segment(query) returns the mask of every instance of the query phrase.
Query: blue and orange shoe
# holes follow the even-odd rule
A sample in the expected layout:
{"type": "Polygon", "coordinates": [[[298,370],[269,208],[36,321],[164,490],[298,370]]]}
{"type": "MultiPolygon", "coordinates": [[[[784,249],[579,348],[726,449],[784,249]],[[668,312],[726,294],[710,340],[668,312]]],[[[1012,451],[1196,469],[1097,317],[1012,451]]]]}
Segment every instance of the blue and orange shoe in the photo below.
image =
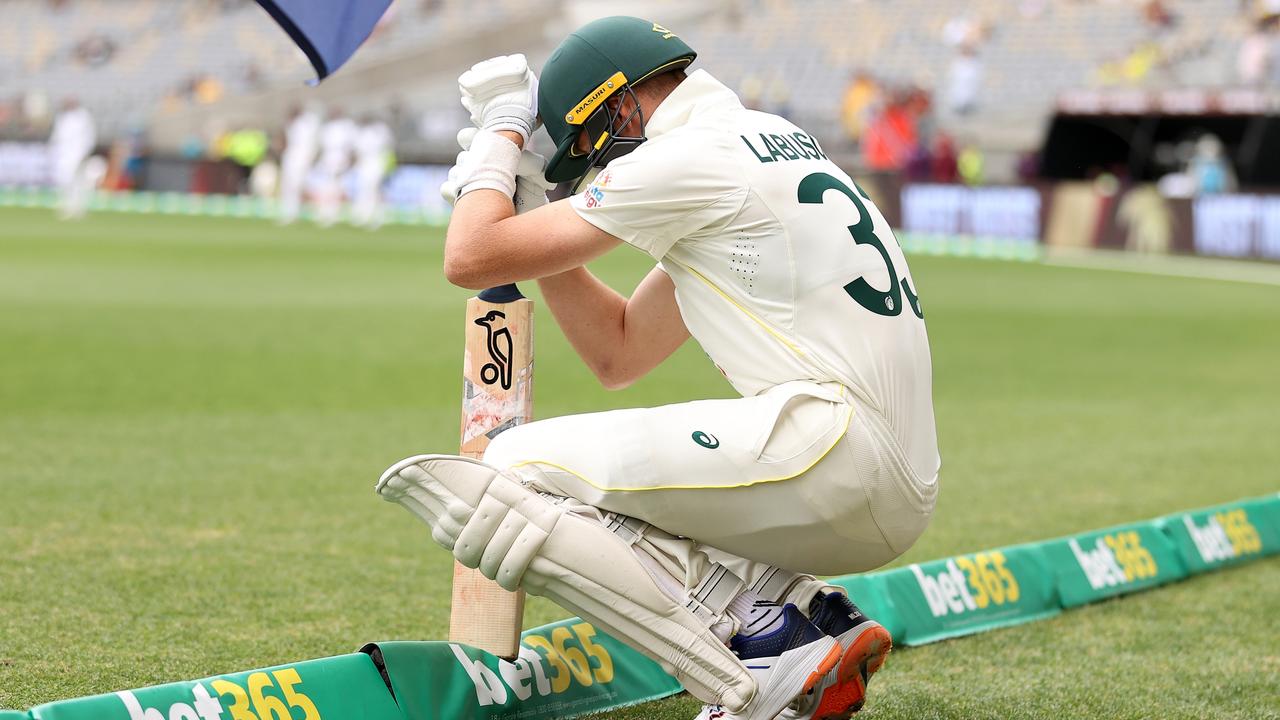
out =
{"type": "Polygon", "coordinates": [[[766,631],[750,635],[740,633],[731,638],[729,646],[755,678],[758,686],[756,695],[743,713],[733,714],[716,705],[705,705],[696,720],[772,720],[788,707],[813,694],[826,678],[837,672],[843,652],[838,642],[813,624],[792,604],[782,607],[781,621],[766,631]]]}
{"type": "Polygon", "coordinates": [[[827,674],[810,695],[801,698],[779,717],[785,720],[846,720],[863,707],[866,698],[867,686],[873,674],[880,669],[892,647],[891,636],[883,626],[867,617],[843,593],[832,592],[818,594],[810,604],[810,621],[827,635],[836,639],[840,646],[842,655],[837,667],[827,674]]]}

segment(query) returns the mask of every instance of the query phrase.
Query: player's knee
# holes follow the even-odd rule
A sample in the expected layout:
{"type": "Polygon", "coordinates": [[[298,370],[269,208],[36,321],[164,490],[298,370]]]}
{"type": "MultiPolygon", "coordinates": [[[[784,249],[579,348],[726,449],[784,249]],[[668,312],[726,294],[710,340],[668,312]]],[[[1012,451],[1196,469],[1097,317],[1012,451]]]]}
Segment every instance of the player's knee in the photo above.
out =
{"type": "Polygon", "coordinates": [[[501,470],[505,470],[518,463],[531,459],[528,455],[527,443],[523,441],[522,427],[518,426],[510,428],[494,437],[487,447],[483,456],[483,461],[490,466],[501,470]]]}

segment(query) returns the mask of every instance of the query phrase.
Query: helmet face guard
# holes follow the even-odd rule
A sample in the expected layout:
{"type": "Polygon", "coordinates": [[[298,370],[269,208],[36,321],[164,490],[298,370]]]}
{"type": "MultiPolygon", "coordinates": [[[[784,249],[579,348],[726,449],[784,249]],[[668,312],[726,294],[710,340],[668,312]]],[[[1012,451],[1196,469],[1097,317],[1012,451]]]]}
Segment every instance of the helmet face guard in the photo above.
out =
{"type": "MultiPolygon", "coordinates": [[[[619,91],[605,101],[588,116],[581,126],[591,144],[591,149],[586,155],[586,168],[574,182],[571,193],[576,193],[585,178],[593,168],[603,168],[615,159],[631,152],[646,140],[643,127],[644,117],[637,98],[630,85],[623,85],[619,91]],[[638,117],[642,128],[638,135],[624,135],[618,134],[638,117]],[[625,116],[621,116],[622,104],[619,99],[625,96],[630,97],[635,108],[625,116]],[[613,98],[618,98],[619,102],[610,103],[613,98]]],[[[570,157],[582,157],[575,144],[570,150],[570,157]]]]}

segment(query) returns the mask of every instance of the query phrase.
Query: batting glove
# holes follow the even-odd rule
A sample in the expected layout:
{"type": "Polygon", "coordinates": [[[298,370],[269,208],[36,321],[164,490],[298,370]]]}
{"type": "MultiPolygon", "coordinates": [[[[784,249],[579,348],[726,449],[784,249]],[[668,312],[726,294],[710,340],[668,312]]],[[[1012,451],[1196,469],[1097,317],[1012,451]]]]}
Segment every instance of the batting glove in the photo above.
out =
{"type": "Polygon", "coordinates": [[[526,149],[522,153],[517,169],[516,188],[513,199],[516,214],[519,215],[547,204],[547,192],[556,185],[547,181],[544,174],[546,161],[542,155],[526,149]]]}
{"type": "Polygon", "coordinates": [[[465,148],[457,157],[455,163],[441,187],[441,194],[451,205],[468,192],[479,189],[495,189],[510,197],[516,192],[516,173],[522,151],[512,142],[506,138],[490,131],[468,129],[459,133],[458,140],[465,148]]]}
{"type": "MultiPolygon", "coordinates": [[[[544,177],[545,157],[530,150],[524,150],[520,155],[515,171],[513,204],[517,215],[547,204],[546,193],[554,184],[547,182],[544,177]]],[[[452,206],[459,196],[467,190],[479,187],[467,184],[467,178],[472,177],[475,160],[471,152],[474,140],[482,132],[475,128],[465,128],[457,134],[457,140],[463,152],[459,154],[455,166],[450,170],[448,178],[441,186],[441,194],[452,206]]]]}
{"type": "Polygon", "coordinates": [[[537,78],[530,69],[523,53],[497,57],[477,63],[459,77],[459,86],[463,105],[470,113],[472,123],[479,128],[492,131],[505,130],[518,133],[527,144],[537,122],[537,78]]]}

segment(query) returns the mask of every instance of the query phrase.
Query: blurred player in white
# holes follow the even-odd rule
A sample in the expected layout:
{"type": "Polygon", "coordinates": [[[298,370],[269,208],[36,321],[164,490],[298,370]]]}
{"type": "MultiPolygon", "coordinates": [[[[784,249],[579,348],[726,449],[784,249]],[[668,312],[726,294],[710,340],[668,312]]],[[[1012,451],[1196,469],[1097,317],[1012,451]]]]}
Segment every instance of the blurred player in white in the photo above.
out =
{"type": "Polygon", "coordinates": [[[393,138],[390,128],[383,122],[374,117],[370,116],[365,118],[357,131],[354,144],[356,157],[356,188],[352,214],[354,224],[370,228],[374,228],[381,224],[381,186],[387,170],[389,156],[393,148],[393,138]]]}
{"type": "Polygon", "coordinates": [[[65,219],[82,217],[86,211],[95,178],[100,179],[101,172],[91,173],[87,161],[95,146],[96,140],[96,128],[91,114],[73,98],[68,98],[55,119],[49,140],[49,149],[52,166],[53,179],[59,195],[59,213],[65,219]]]}
{"type": "Polygon", "coordinates": [[[339,110],[333,110],[320,130],[320,156],[319,167],[322,175],[317,190],[317,222],[324,227],[334,224],[340,216],[344,196],[343,179],[351,164],[357,129],[356,124],[339,110]]]}
{"type": "Polygon", "coordinates": [[[306,180],[316,156],[321,122],[320,114],[311,107],[295,109],[285,132],[285,145],[281,160],[279,222],[284,225],[294,222],[300,214],[306,180]]]}
{"type": "Polygon", "coordinates": [[[521,586],[578,612],[665,665],[705,706],[701,718],[842,718],[862,708],[868,681],[890,649],[890,636],[836,589],[813,575],[868,571],[894,559],[914,544],[932,516],[940,466],[932,405],[930,351],[915,283],[887,221],[850,177],[827,158],[816,138],[781,117],[745,109],[735,94],[705,71],[684,73],[696,54],[666,27],[632,17],[597,20],[569,36],[544,65],[540,85],[519,54],[479,63],[459,79],[464,103],[481,129],[458,160],[444,191],[457,202],[447,235],[444,270],[453,283],[474,289],[536,277],[550,309],[573,346],[606,387],[623,387],[651,371],[692,335],[742,397],[556,418],[509,429],[494,439],[481,463],[439,454],[409,458],[385,472],[378,489],[431,524],[433,539],[505,587],[521,586]],[[604,167],[582,191],[550,205],[528,193],[526,144],[539,116],[557,148],[545,171],[546,180],[581,183],[592,170],[604,167]],[[628,299],[601,283],[583,265],[624,243],[658,261],[628,299]]]}

